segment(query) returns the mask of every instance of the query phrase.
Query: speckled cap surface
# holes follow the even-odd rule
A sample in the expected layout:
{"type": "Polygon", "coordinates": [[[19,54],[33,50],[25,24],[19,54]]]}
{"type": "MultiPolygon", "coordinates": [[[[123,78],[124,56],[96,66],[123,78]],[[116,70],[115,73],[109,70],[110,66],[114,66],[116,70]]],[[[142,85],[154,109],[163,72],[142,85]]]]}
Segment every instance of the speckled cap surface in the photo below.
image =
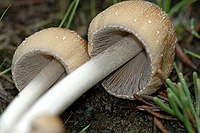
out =
{"type": "Polygon", "coordinates": [[[35,76],[38,73],[51,61],[55,59],[62,64],[62,65],[66,71],[66,73],[70,73],[73,71],[82,64],[86,62],[89,58],[87,51],[87,44],[85,40],[81,38],[78,34],[73,31],[67,29],[61,28],[48,28],[35,33],[29,37],[24,40],[20,45],[16,51],[13,57],[12,68],[12,76],[17,88],[20,90],[24,88],[35,76]]]}
{"type": "MultiPolygon", "coordinates": [[[[91,57],[95,56],[108,47],[112,45],[123,38],[128,34],[132,34],[143,44],[144,48],[144,64],[142,70],[143,73],[147,73],[140,79],[141,68],[140,67],[140,63],[133,63],[134,61],[131,62],[134,64],[127,63],[122,67],[127,67],[128,71],[121,68],[119,73],[119,69],[115,72],[120,74],[111,74],[102,84],[109,93],[118,97],[130,99],[134,99],[132,94],[152,94],[159,88],[162,83],[157,73],[157,69],[161,69],[165,76],[168,77],[171,71],[172,70],[175,52],[174,52],[176,40],[176,36],[174,27],[169,17],[156,5],[152,3],[146,1],[140,0],[134,0],[132,1],[126,1],[118,3],[108,8],[96,16],[92,21],[90,25],[88,33],[89,43],[89,53],[91,57]],[[137,90],[133,82],[136,80],[139,80],[140,84],[137,90]],[[142,82],[145,82],[145,85],[142,85],[142,82]],[[133,66],[136,64],[138,66],[133,66]],[[129,66],[125,66],[128,64],[129,66]]],[[[136,61],[138,61],[141,59],[137,58],[136,61]]]]}

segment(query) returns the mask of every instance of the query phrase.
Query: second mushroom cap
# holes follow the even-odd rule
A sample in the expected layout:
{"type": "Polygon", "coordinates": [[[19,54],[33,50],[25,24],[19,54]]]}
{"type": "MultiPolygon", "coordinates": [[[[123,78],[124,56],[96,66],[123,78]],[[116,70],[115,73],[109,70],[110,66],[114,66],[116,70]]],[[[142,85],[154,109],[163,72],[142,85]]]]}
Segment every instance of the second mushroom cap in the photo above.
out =
{"type": "Polygon", "coordinates": [[[22,90],[44,67],[54,59],[58,61],[63,67],[65,69],[65,73],[68,74],[75,70],[77,68],[82,64],[86,62],[89,58],[86,49],[87,51],[87,45],[86,41],[79,36],[76,32],[68,30],[69,29],[59,28],[48,28],[36,33],[29,37],[19,46],[14,55],[12,65],[12,73],[13,79],[15,82],[16,87],[20,90],[22,90]]]}
{"type": "Polygon", "coordinates": [[[129,99],[134,99],[133,94],[146,94],[148,95],[154,93],[160,86],[162,82],[157,73],[157,70],[160,69],[164,74],[167,77],[170,73],[172,69],[174,58],[174,51],[176,40],[175,30],[173,25],[169,17],[156,5],[146,1],[138,0],[133,1],[127,1],[116,4],[108,8],[104,11],[97,15],[92,21],[89,28],[89,53],[92,58],[97,55],[110,46],[120,41],[130,35],[134,36],[134,40],[138,42],[138,44],[143,46],[144,50],[131,60],[105,79],[102,83],[103,87],[111,94],[118,97],[129,99]]]}

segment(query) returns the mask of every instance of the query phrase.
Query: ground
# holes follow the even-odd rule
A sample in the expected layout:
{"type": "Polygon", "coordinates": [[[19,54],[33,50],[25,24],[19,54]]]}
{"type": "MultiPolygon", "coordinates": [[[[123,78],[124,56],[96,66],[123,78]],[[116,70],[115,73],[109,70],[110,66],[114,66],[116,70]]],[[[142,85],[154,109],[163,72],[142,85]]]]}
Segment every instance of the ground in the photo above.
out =
{"type": "MultiPolygon", "coordinates": [[[[116,98],[108,94],[101,85],[102,84],[98,83],[81,97],[68,109],[60,116],[64,122],[67,132],[68,133],[81,131],[85,127],[90,124],[90,126],[87,131],[91,133],[100,132],[104,133],[111,132],[121,133],[124,132],[143,133],[152,132],[160,132],[153,122],[154,118],[155,117],[146,112],[136,109],[136,107],[145,104],[139,101],[133,101],[116,98]]],[[[0,67],[2,63],[4,64],[0,68],[0,71],[3,71],[10,67],[12,62],[12,57],[18,45],[27,37],[37,31],[50,27],[57,27],[61,21],[70,3],[68,0],[63,1],[49,0],[32,0],[28,1],[24,0],[15,0],[0,23],[0,67]]],[[[176,27],[180,26],[177,30],[178,41],[181,48],[185,48],[197,53],[199,53],[200,49],[199,40],[190,34],[190,27],[185,26],[176,24],[180,22],[180,15],[191,18],[192,17],[196,19],[198,31],[200,29],[199,20],[200,20],[199,11],[200,2],[198,1],[195,5],[189,6],[182,13],[172,19],[176,27]]],[[[87,39],[87,28],[91,20],[96,14],[113,4],[111,0],[102,0],[96,2],[96,7],[93,9],[90,5],[91,1],[85,0],[86,1],[81,1],[79,5],[70,29],[73,29],[86,39],[87,39]]],[[[10,71],[0,77],[0,106],[1,114],[7,106],[18,92],[12,80],[11,73],[10,71]]],[[[184,133],[185,131],[182,125],[177,121],[164,120],[160,119],[169,132],[184,133]]],[[[185,64],[179,56],[176,56],[176,61],[183,72],[189,78],[194,70],[189,66],[185,64]]],[[[0,1],[0,15],[4,12],[11,2],[12,1],[0,1]]],[[[199,69],[200,62],[197,58],[189,57],[199,69]]],[[[178,79],[174,71],[173,71],[170,77],[174,80],[178,79]]],[[[163,91],[167,88],[163,85],[159,91],[163,91]]]]}

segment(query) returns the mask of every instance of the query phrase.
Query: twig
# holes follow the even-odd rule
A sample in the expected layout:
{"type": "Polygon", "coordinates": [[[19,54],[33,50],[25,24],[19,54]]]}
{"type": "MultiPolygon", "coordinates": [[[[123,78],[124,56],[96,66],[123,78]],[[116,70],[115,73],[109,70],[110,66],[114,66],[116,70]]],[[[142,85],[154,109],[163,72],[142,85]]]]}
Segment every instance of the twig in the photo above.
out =
{"type": "Polygon", "coordinates": [[[147,106],[137,106],[138,109],[141,110],[145,111],[158,118],[168,120],[177,120],[177,119],[171,116],[165,115],[162,114],[154,111],[149,107],[147,106]]]}
{"type": "Polygon", "coordinates": [[[175,49],[176,51],[176,52],[180,58],[185,64],[189,66],[195,70],[197,70],[197,66],[193,63],[183,51],[179,44],[177,44],[175,49]]]}
{"type": "Polygon", "coordinates": [[[141,95],[134,94],[136,95],[133,95],[135,99],[137,99],[139,101],[143,102],[145,104],[150,106],[154,106],[154,104],[148,101],[152,101],[153,97],[149,96],[141,95]]]}
{"type": "Polygon", "coordinates": [[[162,121],[159,121],[155,116],[154,119],[154,124],[159,128],[162,133],[170,133],[161,122],[162,121]]]}

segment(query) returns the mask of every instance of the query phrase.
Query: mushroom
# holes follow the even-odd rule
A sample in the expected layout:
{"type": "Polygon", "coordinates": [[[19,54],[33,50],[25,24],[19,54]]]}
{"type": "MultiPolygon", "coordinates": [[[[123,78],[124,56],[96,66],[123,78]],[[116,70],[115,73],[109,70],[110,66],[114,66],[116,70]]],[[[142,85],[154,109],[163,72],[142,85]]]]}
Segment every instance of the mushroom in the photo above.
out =
{"type": "Polygon", "coordinates": [[[172,69],[174,57],[174,51],[176,40],[175,30],[173,25],[168,16],[156,5],[146,1],[136,0],[134,1],[125,1],[114,5],[108,8],[104,11],[96,16],[92,21],[89,28],[89,51],[92,59],[87,62],[63,79],[50,90],[42,96],[20,120],[18,124],[13,128],[12,133],[25,133],[29,131],[30,123],[35,116],[47,112],[52,115],[56,115],[60,114],[68,107],[79,97],[98,82],[108,76],[103,83],[103,85],[109,93],[118,97],[133,99],[133,94],[145,95],[145,94],[149,95],[155,92],[160,86],[162,82],[157,73],[157,70],[162,70],[163,74],[167,77],[170,73],[172,69]],[[56,100],[59,96],[59,102],[56,100]]]}
{"type": "Polygon", "coordinates": [[[31,128],[30,133],[65,133],[64,125],[63,124],[60,118],[56,116],[53,116],[45,114],[43,115],[38,116],[35,118],[34,119],[31,124],[31,128]]]}
{"type": "Polygon", "coordinates": [[[108,76],[102,83],[103,87],[111,94],[117,97],[128,99],[134,99],[133,94],[144,95],[149,95],[153,93],[158,90],[162,83],[162,79],[160,79],[157,70],[161,70],[166,78],[168,77],[173,67],[173,64],[175,52],[174,52],[176,41],[176,36],[174,27],[171,21],[167,15],[160,8],[154,4],[146,1],[138,0],[133,1],[128,1],[119,3],[109,8],[100,14],[94,19],[90,25],[89,32],[89,53],[91,57],[94,57],[110,46],[132,34],[144,49],[128,62],[113,73],[108,76]]]}
{"type": "Polygon", "coordinates": [[[18,96],[14,99],[5,111],[1,116],[0,123],[0,132],[4,133],[9,131],[17,121],[36,100],[52,86],[55,82],[59,80],[65,75],[69,74],[82,64],[86,62],[89,58],[87,51],[86,41],[82,39],[79,35],[72,31],[66,29],[56,28],[49,28],[36,33],[29,37],[19,46],[14,55],[13,60],[12,69],[12,73],[13,79],[17,88],[20,92],[18,96]]]}

